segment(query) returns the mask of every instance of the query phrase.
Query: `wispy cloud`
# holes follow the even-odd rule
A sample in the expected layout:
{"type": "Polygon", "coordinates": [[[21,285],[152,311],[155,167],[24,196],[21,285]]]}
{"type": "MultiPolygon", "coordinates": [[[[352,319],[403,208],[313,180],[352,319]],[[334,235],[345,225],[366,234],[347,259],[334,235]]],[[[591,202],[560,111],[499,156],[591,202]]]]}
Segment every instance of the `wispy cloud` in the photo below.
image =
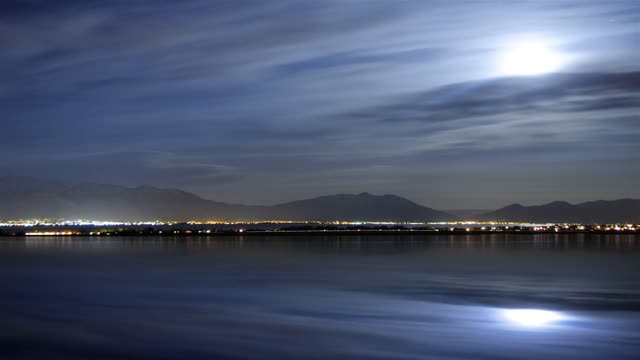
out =
{"type": "MultiPolygon", "coordinates": [[[[339,177],[353,168],[364,169],[349,178],[350,183],[389,179],[387,184],[364,190],[390,192],[413,188],[430,177],[409,171],[411,163],[453,174],[466,158],[486,159],[503,150],[513,163],[532,161],[541,151],[585,157],[597,151],[600,158],[629,158],[636,147],[633,137],[637,132],[638,91],[637,4],[633,2],[499,2],[497,7],[488,2],[404,1],[331,1],[315,2],[288,0],[273,3],[254,1],[191,1],[173,2],[141,1],[3,2],[0,6],[0,102],[3,130],[0,152],[9,155],[0,164],[9,173],[21,172],[15,154],[42,169],[69,163],[58,156],[75,153],[132,154],[172,153],[182,165],[148,170],[148,155],[135,156],[136,166],[126,156],[74,159],[73,168],[93,170],[93,161],[112,171],[125,167],[138,174],[129,180],[168,186],[177,183],[183,166],[181,185],[215,196],[258,198],[270,203],[289,199],[292,179],[346,186],[339,177]],[[542,38],[573,59],[562,75],[534,78],[495,79],[495,66],[501,53],[512,43],[531,37],[542,38]],[[229,180],[221,187],[206,188],[195,173],[217,174],[229,180]],[[275,185],[265,197],[246,191],[263,185],[268,181],[275,185]],[[392,180],[394,175],[406,182],[392,180]]],[[[89,178],[88,172],[74,171],[69,176],[89,178]]],[[[309,185],[309,194],[321,192],[320,185],[309,185]]],[[[168,157],[156,163],[177,164],[168,157]]]]}

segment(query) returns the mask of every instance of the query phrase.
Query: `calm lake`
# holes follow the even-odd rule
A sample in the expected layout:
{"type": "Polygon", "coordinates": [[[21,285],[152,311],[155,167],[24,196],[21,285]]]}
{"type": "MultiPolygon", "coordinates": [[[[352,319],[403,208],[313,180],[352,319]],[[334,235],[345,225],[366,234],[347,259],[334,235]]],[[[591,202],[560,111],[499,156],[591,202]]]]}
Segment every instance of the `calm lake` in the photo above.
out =
{"type": "Polygon", "coordinates": [[[123,238],[0,238],[0,359],[637,359],[640,353],[640,236],[571,234],[495,235],[348,236],[123,238]]]}

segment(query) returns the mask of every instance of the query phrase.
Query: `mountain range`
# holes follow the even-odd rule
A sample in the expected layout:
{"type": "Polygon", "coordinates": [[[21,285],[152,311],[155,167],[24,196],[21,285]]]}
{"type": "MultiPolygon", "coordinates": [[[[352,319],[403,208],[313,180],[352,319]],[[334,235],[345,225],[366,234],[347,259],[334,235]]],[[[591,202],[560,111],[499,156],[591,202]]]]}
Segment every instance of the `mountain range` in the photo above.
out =
{"type": "Polygon", "coordinates": [[[183,221],[192,220],[247,221],[275,220],[360,221],[440,221],[456,219],[453,215],[426,207],[394,195],[386,195],[378,196],[367,193],[355,195],[345,194],[326,196],[269,206],[253,206],[223,203],[204,199],[194,194],[176,189],[166,189],[147,186],[133,187],[97,184],[67,184],[59,182],[25,177],[1,177],[0,182],[0,219],[8,220],[13,219],[52,218],[106,220],[160,220],[183,221]]]}
{"type": "Polygon", "coordinates": [[[640,223],[640,200],[624,199],[609,201],[602,200],[573,204],[559,201],[537,206],[524,206],[516,203],[494,211],[483,212],[458,210],[453,214],[424,206],[395,195],[373,195],[368,193],[331,195],[267,206],[252,206],[211,201],[182,190],[147,186],[131,187],[101,184],[71,184],[37,178],[0,176],[0,220],[10,220],[40,218],[128,221],[162,220],[166,221],[211,220],[223,221],[304,220],[327,221],[379,221],[426,222],[464,220],[468,216],[481,221],[611,223],[640,223]]]}
{"type": "Polygon", "coordinates": [[[640,200],[634,199],[619,199],[617,200],[608,201],[602,200],[585,202],[577,204],[572,204],[562,201],[557,201],[542,205],[534,206],[524,206],[520,204],[513,204],[494,211],[482,214],[476,217],[477,220],[484,221],[491,221],[495,220],[519,222],[536,222],[545,223],[549,222],[564,223],[640,223],[640,200]]]}

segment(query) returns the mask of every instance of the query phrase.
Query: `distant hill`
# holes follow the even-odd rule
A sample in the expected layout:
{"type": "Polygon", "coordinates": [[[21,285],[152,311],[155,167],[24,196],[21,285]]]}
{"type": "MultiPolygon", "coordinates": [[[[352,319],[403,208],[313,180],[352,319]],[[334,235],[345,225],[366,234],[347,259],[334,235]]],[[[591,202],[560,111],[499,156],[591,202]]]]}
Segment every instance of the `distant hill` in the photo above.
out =
{"type": "Polygon", "coordinates": [[[393,195],[378,196],[367,193],[362,193],[357,195],[345,194],[319,197],[311,199],[291,202],[270,207],[274,213],[283,218],[294,220],[312,219],[317,220],[335,220],[404,221],[431,221],[454,220],[455,216],[447,213],[422,206],[404,198],[393,195]]]}
{"type": "Polygon", "coordinates": [[[297,201],[271,206],[250,206],[217,202],[204,199],[194,194],[176,189],[167,189],[144,186],[133,188],[113,185],[95,184],[67,184],[59,182],[25,177],[0,177],[0,219],[58,218],[102,220],[173,220],[177,221],[194,220],[248,221],[263,220],[304,220],[383,221],[435,221],[456,219],[452,215],[419,205],[408,200],[394,195],[378,196],[366,193],[355,195],[335,195],[297,201]]]}
{"type": "Polygon", "coordinates": [[[145,186],[131,188],[113,185],[93,184],[69,184],[25,177],[0,177],[0,219],[53,218],[111,220],[202,219],[205,214],[217,215],[231,205],[206,200],[190,193],[175,189],[162,189],[145,186]]]}
{"type": "Polygon", "coordinates": [[[620,199],[618,200],[606,201],[604,200],[585,202],[573,205],[567,202],[559,201],[537,206],[525,206],[518,204],[510,205],[500,209],[477,216],[479,220],[491,221],[492,220],[512,221],[535,222],[556,222],[560,223],[565,222],[588,223],[640,223],[640,200],[634,199],[620,199]]]}

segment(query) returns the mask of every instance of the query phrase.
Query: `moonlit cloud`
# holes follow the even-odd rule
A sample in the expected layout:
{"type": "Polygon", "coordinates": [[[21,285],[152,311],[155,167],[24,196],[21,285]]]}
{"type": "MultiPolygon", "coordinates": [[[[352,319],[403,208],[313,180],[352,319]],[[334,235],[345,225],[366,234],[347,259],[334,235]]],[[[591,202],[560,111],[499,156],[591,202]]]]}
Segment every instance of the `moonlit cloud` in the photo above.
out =
{"type": "Polygon", "coordinates": [[[640,196],[631,180],[640,174],[626,165],[638,160],[639,94],[638,3],[631,1],[526,2],[508,3],[421,1],[325,1],[312,3],[292,0],[273,3],[255,1],[113,2],[4,2],[0,9],[0,105],[2,109],[3,140],[0,144],[2,174],[39,175],[43,169],[69,169],[50,177],[76,181],[100,180],[129,185],[177,186],[216,200],[261,203],[272,203],[334,192],[396,193],[433,207],[493,207],[512,201],[532,203],[561,199],[578,201],[599,198],[640,196]],[[503,53],[525,39],[544,39],[545,45],[571,59],[554,73],[521,78],[504,78],[495,72],[503,53]],[[516,176],[518,182],[505,187],[504,180],[516,176]],[[551,171],[579,166],[575,171],[551,171]],[[592,174],[589,179],[572,173],[592,174]]]}

